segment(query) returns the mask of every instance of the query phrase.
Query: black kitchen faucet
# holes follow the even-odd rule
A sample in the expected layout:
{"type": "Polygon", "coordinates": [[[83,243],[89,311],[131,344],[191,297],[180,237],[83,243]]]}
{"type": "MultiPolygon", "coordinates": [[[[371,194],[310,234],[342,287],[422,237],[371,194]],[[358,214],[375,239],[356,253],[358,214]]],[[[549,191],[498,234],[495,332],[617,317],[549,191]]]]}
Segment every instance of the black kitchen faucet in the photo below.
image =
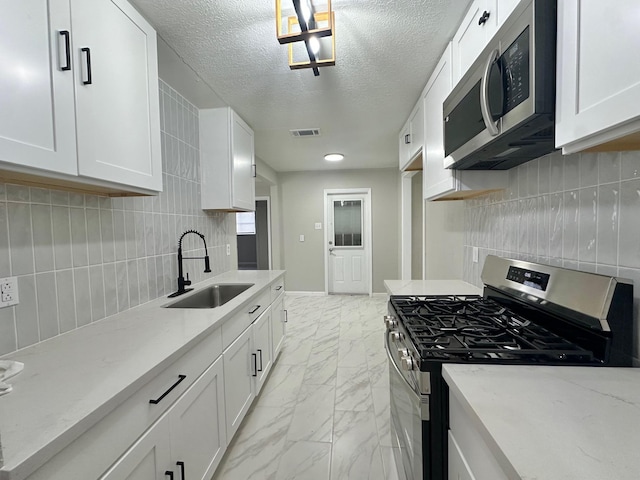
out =
{"type": "Polygon", "coordinates": [[[177,280],[178,284],[178,290],[167,297],[172,298],[192,290],[192,288],[185,289],[185,286],[191,285],[191,282],[188,277],[188,272],[186,280],[183,276],[183,259],[204,259],[205,263],[205,268],[204,273],[211,273],[209,258],[207,251],[205,236],[194,230],[187,230],[180,236],[178,243],[178,276],[177,280]],[[182,257],[182,240],[189,232],[200,236],[204,244],[205,253],[205,257],[182,257]]]}

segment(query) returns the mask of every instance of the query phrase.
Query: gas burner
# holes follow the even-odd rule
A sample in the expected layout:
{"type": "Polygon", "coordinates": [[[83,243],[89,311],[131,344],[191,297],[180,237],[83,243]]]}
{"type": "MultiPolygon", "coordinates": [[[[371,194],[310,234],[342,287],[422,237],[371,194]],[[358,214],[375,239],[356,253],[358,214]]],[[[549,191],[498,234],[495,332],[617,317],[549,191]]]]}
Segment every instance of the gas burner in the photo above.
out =
{"type": "Polygon", "coordinates": [[[478,296],[413,296],[411,297],[393,297],[392,302],[398,313],[400,321],[407,332],[413,345],[423,359],[428,359],[470,362],[495,361],[529,363],[550,363],[572,359],[578,362],[583,358],[593,359],[591,353],[521,316],[491,299],[478,296]]]}

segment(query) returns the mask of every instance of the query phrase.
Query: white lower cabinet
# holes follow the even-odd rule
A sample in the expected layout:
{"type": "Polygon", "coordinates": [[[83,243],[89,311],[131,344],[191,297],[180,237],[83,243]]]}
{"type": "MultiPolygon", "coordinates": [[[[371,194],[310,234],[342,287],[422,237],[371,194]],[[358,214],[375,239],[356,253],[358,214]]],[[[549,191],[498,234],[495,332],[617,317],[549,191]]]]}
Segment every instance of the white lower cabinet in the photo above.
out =
{"type": "Polygon", "coordinates": [[[257,394],[261,391],[273,364],[274,355],[273,351],[272,310],[270,305],[223,353],[225,377],[225,389],[226,419],[227,433],[230,438],[234,435],[257,394]]]}
{"type": "Polygon", "coordinates": [[[271,326],[272,334],[272,350],[273,360],[274,362],[281,350],[285,339],[285,326],[287,318],[287,313],[284,307],[284,295],[282,295],[277,299],[276,299],[272,306],[271,326]]]}
{"type": "Polygon", "coordinates": [[[450,402],[450,429],[448,433],[448,480],[482,480],[486,479],[497,480],[507,480],[511,478],[505,472],[476,426],[476,421],[465,410],[461,403],[451,392],[449,396],[450,402]]]}
{"type": "Polygon", "coordinates": [[[155,424],[102,476],[101,480],[162,480],[179,479],[208,480],[213,474],[227,446],[224,417],[223,372],[222,358],[218,358],[169,410],[159,421],[155,424]]]}
{"type": "Polygon", "coordinates": [[[451,431],[448,431],[448,480],[476,480],[469,467],[451,431]]]}
{"type": "Polygon", "coordinates": [[[175,479],[209,480],[220,461],[227,445],[227,441],[224,404],[223,360],[220,356],[172,408],[169,416],[171,435],[171,453],[174,460],[174,465],[171,470],[186,471],[183,476],[178,475],[175,479]]]}
{"type": "Polygon", "coordinates": [[[253,329],[249,327],[223,352],[225,379],[224,385],[225,401],[225,413],[227,433],[230,439],[236,433],[255,396],[254,370],[253,343],[253,329]]]}
{"type": "Polygon", "coordinates": [[[254,338],[254,351],[253,355],[256,355],[255,362],[255,369],[256,395],[260,392],[265,382],[272,365],[273,360],[272,349],[272,312],[270,307],[254,322],[252,327],[254,338]]]}
{"type": "Polygon", "coordinates": [[[138,440],[113,467],[102,476],[99,480],[153,480],[168,479],[165,473],[171,466],[170,460],[171,456],[169,438],[170,432],[169,421],[168,417],[163,417],[138,440]]]}

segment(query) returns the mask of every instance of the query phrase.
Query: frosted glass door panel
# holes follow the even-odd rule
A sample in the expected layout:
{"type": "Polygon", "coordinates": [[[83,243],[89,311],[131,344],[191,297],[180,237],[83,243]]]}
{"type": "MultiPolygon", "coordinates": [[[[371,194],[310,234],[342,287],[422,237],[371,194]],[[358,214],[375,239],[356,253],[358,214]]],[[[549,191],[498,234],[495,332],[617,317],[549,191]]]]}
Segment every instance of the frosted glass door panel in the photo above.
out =
{"type": "Polygon", "coordinates": [[[334,201],[334,246],[354,246],[358,247],[362,246],[362,204],[361,200],[343,200],[339,201],[334,201]]]}

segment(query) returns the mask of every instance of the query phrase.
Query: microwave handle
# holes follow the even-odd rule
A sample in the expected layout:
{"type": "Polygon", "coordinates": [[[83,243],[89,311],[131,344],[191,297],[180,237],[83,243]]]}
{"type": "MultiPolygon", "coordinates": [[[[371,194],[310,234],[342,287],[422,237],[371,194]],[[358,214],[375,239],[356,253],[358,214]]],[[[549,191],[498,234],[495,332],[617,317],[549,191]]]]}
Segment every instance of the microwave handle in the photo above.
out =
{"type": "Polygon", "coordinates": [[[482,78],[480,96],[480,103],[482,116],[487,129],[491,136],[496,136],[499,134],[499,130],[497,126],[497,122],[493,121],[489,105],[489,77],[493,63],[497,60],[499,53],[498,49],[494,49],[490,54],[487,60],[482,78]]]}

